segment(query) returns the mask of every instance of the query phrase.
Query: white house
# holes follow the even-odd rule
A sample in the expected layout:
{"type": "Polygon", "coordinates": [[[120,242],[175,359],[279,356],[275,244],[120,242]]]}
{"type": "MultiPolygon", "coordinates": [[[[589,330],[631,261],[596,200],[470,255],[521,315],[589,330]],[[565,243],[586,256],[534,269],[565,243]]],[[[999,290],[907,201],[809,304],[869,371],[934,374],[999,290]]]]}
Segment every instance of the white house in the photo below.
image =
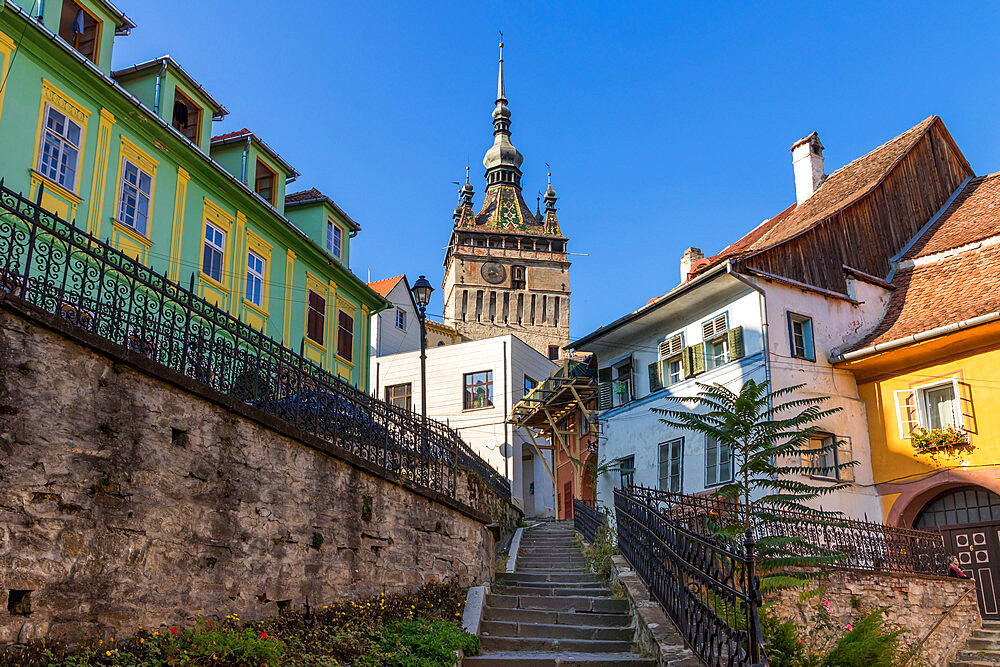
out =
{"type": "MultiPolygon", "coordinates": [[[[512,497],[522,504],[526,516],[553,516],[555,507],[552,452],[547,449],[535,449],[529,433],[505,423],[510,410],[536,382],[547,378],[556,368],[555,364],[514,335],[505,335],[480,340],[427,348],[426,368],[428,416],[448,424],[459,432],[464,440],[495,469],[511,481],[512,497]]],[[[418,350],[372,357],[371,385],[376,396],[419,412],[421,404],[420,354],[418,350]]],[[[549,443],[542,441],[538,445],[545,448],[549,443]]]]}
{"type": "MultiPolygon", "coordinates": [[[[696,395],[699,383],[721,383],[736,392],[746,379],[768,380],[773,388],[803,385],[789,398],[829,396],[823,407],[841,409],[818,424],[828,437],[843,442],[835,458],[859,462],[844,477],[852,486],[823,498],[822,506],[854,517],[883,518],[873,483],[866,413],[852,374],[831,365],[838,352],[874,331],[885,314],[892,288],[885,280],[894,256],[955,190],[953,170],[927,162],[921,165],[926,185],[890,198],[883,189],[894,187],[894,175],[934,152],[928,144],[951,139],[934,128],[940,119],[931,118],[830,175],[824,173],[821,143],[815,133],[792,146],[797,202],[709,259],[690,247],[681,259],[681,284],[637,310],[569,344],[570,348],[597,354],[601,395],[600,462],[619,465],[598,478],[598,499],[611,508],[614,487],[630,483],[689,493],[707,491],[733,478],[733,454],[702,435],[665,426],[649,408],[684,409],[674,398],[696,395]]],[[[815,478],[817,484],[837,482],[838,473],[832,469],[829,479],[815,478]]],[[[829,465],[835,461],[813,457],[816,464],[829,465]]]]}
{"type": "Polygon", "coordinates": [[[392,303],[393,307],[372,315],[371,332],[371,357],[416,350],[420,348],[420,328],[417,316],[417,307],[412,295],[406,276],[401,275],[369,283],[371,288],[392,303]]]}

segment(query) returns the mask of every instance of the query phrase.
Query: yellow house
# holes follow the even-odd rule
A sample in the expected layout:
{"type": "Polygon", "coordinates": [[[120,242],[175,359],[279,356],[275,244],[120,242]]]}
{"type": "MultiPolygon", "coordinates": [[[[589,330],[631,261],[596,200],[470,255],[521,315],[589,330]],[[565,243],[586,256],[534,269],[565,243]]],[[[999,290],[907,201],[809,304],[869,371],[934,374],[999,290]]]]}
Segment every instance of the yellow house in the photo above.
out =
{"type": "Polygon", "coordinates": [[[873,473],[885,524],[941,532],[950,551],[959,557],[961,565],[976,578],[983,618],[1000,619],[1000,549],[1000,299],[1000,174],[969,179],[896,259],[890,280],[894,289],[881,325],[862,342],[837,357],[839,367],[853,371],[867,413],[873,473]]]}

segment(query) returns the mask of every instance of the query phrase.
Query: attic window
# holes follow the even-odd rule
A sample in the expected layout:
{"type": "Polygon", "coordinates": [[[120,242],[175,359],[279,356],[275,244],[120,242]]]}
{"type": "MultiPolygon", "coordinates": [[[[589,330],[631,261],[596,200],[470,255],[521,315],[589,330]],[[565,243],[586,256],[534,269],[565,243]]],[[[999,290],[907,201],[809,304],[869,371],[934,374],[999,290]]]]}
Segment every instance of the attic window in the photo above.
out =
{"type": "Polygon", "coordinates": [[[172,125],[177,130],[195,144],[199,144],[201,125],[202,109],[193,102],[179,90],[175,90],[175,98],[173,110],[172,125]]]}
{"type": "Polygon", "coordinates": [[[273,206],[275,205],[275,188],[276,174],[258,158],[256,164],[254,189],[263,199],[273,206]]]}
{"type": "Polygon", "coordinates": [[[72,0],[64,0],[60,20],[59,36],[85,57],[95,63],[98,57],[101,23],[83,7],[72,0]]]}

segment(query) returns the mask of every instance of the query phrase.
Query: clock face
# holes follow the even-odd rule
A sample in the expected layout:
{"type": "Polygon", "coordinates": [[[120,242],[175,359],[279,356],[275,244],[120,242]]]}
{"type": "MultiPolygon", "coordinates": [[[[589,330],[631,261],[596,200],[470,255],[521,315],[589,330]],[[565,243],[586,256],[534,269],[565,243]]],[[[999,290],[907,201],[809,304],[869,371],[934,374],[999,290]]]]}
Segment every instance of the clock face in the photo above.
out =
{"type": "Polygon", "coordinates": [[[481,270],[481,274],[486,281],[492,284],[500,284],[506,279],[506,268],[501,264],[494,261],[490,261],[483,264],[481,270]]]}

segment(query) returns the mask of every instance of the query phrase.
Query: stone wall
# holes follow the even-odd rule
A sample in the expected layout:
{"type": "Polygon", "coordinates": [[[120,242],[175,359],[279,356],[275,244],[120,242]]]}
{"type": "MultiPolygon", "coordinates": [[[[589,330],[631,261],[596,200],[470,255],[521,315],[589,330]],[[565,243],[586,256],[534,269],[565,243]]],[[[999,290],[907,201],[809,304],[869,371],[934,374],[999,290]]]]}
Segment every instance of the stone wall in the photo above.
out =
{"type": "Polygon", "coordinates": [[[822,582],[826,587],[821,597],[801,602],[798,590],[783,591],[765,598],[765,603],[773,603],[772,609],[782,618],[791,618],[801,626],[811,627],[811,620],[824,599],[828,601],[831,616],[842,628],[856,621],[862,614],[875,608],[888,607],[887,620],[906,629],[901,642],[907,646],[914,646],[930,632],[918,656],[928,665],[944,665],[955,651],[963,649],[971,631],[981,627],[975,589],[963,596],[975,584],[960,579],[914,575],[895,575],[863,571],[838,571],[831,574],[822,582]],[[942,621],[942,614],[951,609],[942,621]],[[930,631],[940,619],[940,624],[930,631]]]}
{"type": "Polygon", "coordinates": [[[275,613],[283,605],[318,604],[339,597],[412,589],[426,582],[456,579],[463,585],[481,584],[493,575],[495,537],[520,521],[519,513],[476,477],[460,471],[458,501],[415,486],[323,442],[67,324],[16,302],[4,302],[0,291],[0,597],[9,599],[8,608],[0,607],[0,641],[8,642],[43,633],[128,632],[137,626],[182,625],[200,614],[208,616],[237,612],[246,619],[275,613]]]}

